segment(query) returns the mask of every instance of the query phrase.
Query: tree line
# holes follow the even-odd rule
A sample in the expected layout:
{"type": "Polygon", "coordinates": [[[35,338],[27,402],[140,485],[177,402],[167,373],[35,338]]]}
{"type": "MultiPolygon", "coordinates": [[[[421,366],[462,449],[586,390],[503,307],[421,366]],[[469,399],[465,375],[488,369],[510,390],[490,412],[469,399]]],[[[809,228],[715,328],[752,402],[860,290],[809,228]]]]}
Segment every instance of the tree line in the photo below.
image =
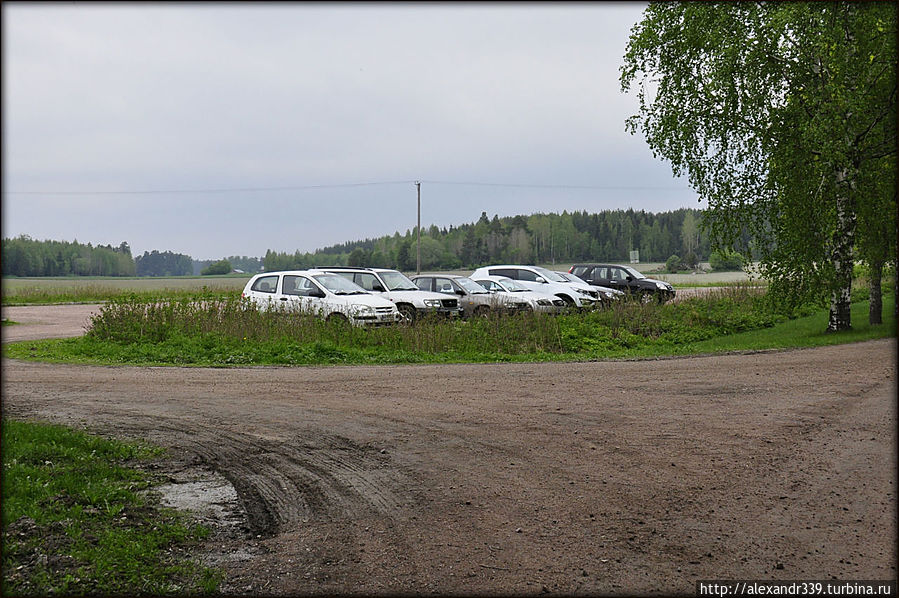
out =
{"type": "MultiPolygon", "coordinates": [[[[546,263],[584,261],[629,261],[631,251],[638,251],[641,262],[664,262],[673,255],[678,255],[687,265],[708,259],[711,251],[708,237],[703,231],[702,210],[686,209],[657,213],[627,209],[590,213],[580,211],[490,218],[484,211],[477,222],[444,228],[433,225],[422,229],[420,249],[421,268],[426,270],[471,269],[493,263],[546,263]]],[[[392,235],[329,246],[312,253],[282,253],[269,250],[262,261],[267,271],[318,266],[359,265],[415,270],[418,257],[418,240],[414,231],[408,229],[403,236],[398,231],[392,235]]],[[[751,240],[747,235],[743,237],[744,251],[751,247],[751,240]]]]}
{"type": "Polygon", "coordinates": [[[24,235],[10,239],[3,239],[2,250],[2,274],[17,276],[135,276],[136,266],[128,243],[122,242],[119,246],[82,244],[77,241],[38,241],[24,235]]]}

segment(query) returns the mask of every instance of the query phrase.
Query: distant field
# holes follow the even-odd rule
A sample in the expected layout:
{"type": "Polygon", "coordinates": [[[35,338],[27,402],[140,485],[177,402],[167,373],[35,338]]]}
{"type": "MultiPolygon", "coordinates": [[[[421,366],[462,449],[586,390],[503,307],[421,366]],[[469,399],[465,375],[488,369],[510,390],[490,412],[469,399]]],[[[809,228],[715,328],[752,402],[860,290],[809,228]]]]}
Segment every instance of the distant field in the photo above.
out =
{"type": "MultiPolygon", "coordinates": [[[[112,294],[171,290],[178,291],[201,290],[204,286],[210,289],[241,290],[252,276],[248,275],[235,276],[199,276],[158,278],[152,277],[136,278],[104,277],[60,277],[2,278],[2,293],[10,298],[19,295],[31,294],[35,292],[46,292],[52,294],[70,293],[75,296],[87,294],[112,294]]],[[[677,286],[705,286],[749,280],[745,272],[729,272],[693,274],[654,274],[653,270],[663,268],[665,264],[648,263],[636,265],[637,269],[652,277],[667,281],[677,286]]],[[[547,268],[560,271],[567,271],[572,264],[543,264],[547,268]]],[[[462,269],[448,272],[467,276],[472,270],[462,269]]],[[[414,271],[406,274],[413,275],[414,271]]]]}
{"type": "Polygon", "coordinates": [[[251,276],[222,276],[154,278],[84,277],[62,277],[2,278],[2,293],[15,293],[24,289],[73,290],[88,288],[103,288],[121,291],[139,291],[174,289],[181,290],[200,289],[204,287],[241,290],[251,276]]]}

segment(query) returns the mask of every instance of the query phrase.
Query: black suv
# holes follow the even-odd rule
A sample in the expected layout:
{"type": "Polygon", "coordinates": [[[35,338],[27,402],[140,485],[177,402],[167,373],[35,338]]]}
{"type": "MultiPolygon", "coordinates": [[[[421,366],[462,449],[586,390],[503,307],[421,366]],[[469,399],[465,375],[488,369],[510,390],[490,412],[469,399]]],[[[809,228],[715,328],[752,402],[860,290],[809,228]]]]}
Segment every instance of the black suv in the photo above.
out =
{"type": "Polygon", "coordinates": [[[660,302],[665,302],[675,297],[673,286],[665,282],[649,278],[633,268],[628,266],[609,264],[574,264],[568,272],[582,279],[592,285],[608,287],[626,292],[634,296],[644,300],[655,298],[660,302]]]}

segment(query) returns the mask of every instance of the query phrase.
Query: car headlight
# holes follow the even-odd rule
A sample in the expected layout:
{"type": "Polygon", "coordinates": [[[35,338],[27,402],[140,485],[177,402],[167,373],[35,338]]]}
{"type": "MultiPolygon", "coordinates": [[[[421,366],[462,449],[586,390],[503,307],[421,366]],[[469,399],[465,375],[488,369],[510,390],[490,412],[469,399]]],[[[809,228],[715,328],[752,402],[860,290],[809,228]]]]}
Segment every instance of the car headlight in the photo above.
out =
{"type": "Polygon", "coordinates": [[[658,289],[663,290],[668,290],[668,285],[662,282],[657,282],[655,283],[658,289]]]}
{"type": "Polygon", "coordinates": [[[425,306],[433,308],[439,308],[441,305],[441,301],[438,299],[426,299],[423,301],[425,306]]]}
{"type": "Polygon", "coordinates": [[[362,315],[371,315],[375,313],[375,309],[370,306],[365,305],[357,306],[357,314],[362,315]]]}
{"type": "Polygon", "coordinates": [[[609,291],[606,291],[602,294],[604,294],[606,298],[610,299],[614,298],[615,294],[609,291]]]}

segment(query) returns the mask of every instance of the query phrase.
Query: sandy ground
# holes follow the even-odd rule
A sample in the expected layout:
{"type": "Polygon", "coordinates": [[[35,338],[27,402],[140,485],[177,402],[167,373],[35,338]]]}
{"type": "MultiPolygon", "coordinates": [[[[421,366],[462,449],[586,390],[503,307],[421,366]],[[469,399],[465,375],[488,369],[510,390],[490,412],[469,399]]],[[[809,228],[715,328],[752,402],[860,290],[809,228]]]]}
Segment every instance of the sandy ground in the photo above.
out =
{"type": "MultiPolygon", "coordinates": [[[[117,436],[147,439],[171,448],[170,472],[177,482],[204,468],[232,484],[239,502],[230,514],[243,522],[218,531],[199,554],[226,570],[226,594],[693,594],[697,579],[896,579],[896,341],[892,339],[818,349],[663,360],[548,364],[207,369],[66,366],[3,360],[2,416],[62,422],[117,436]]],[[[80,326],[84,312],[73,309],[69,331],[80,326]]]]}

